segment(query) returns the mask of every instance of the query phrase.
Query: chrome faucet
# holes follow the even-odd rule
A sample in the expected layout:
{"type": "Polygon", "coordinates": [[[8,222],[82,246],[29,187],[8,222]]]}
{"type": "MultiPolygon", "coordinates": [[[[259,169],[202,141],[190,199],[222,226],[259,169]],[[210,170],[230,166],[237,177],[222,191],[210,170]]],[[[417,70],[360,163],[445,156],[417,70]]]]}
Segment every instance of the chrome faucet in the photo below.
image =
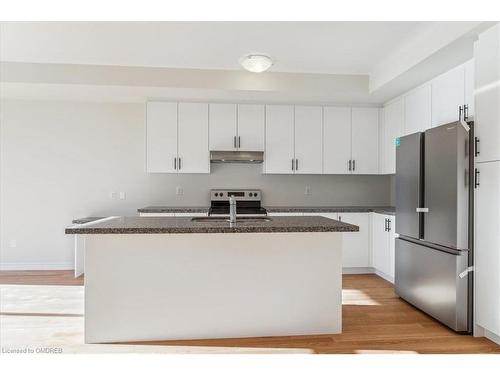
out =
{"type": "Polygon", "coordinates": [[[237,212],[236,207],[236,199],[232,194],[229,198],[230,212],[230,218],[229,220],[230,224],[235,224],[236,222],[236,216],[237,212]]]}

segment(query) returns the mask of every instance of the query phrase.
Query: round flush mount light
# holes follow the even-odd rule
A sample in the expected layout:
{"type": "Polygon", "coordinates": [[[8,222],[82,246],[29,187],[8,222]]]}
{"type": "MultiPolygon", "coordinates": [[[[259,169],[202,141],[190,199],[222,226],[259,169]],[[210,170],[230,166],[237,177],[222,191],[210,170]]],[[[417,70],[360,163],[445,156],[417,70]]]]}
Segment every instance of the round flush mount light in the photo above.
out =
{"type": "Polygon", "coordinates": [[[259,73],[263,72],[269,69],[273,64],[273,60],[269,56],[261,54],[249,54],[242,57],[239,61],[243,68],[250,72],[259,73]]]}

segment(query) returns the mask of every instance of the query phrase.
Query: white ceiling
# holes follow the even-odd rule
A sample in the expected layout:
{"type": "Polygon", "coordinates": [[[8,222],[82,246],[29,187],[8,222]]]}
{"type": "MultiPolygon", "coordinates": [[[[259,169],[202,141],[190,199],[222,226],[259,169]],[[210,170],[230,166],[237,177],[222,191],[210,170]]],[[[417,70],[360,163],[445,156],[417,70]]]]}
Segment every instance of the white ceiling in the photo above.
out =
{"type": "Polygon", "coordinates": [[[62,22],[56,23],[25,22],[21,23],[3,23],[0,42],[0,61],[109,65],[230,70],[241,70],[237,59],[248,53],[257,52],[269,54],[276,60],[270,71],[282,72],[344,74],[367,74],[388,55],[399,49],[409,39],[433,26],[437,22],[147,22],[101,22],[62,22]]]}

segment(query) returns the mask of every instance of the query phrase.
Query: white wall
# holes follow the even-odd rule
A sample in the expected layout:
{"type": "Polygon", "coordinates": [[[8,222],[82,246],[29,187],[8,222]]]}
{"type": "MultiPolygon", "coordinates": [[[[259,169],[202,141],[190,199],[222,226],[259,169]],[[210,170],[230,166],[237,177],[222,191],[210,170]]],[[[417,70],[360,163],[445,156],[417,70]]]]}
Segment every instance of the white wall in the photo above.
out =
{"type": "Polygon", "coordinates": [[[293,176],[261,175],[261,165],[213,165],[211,175],[186,175],[146,174],[144,166],[145,142],[145,117],[143,104],[129,104],[7,100],[0,104],[0,136],[1,143],[0,178],[0,268],[71,268],[73,259],[73,237],[64,234],[64,228],[70,224],[73,218],[95,215],[135,215],[137,208],[153,204],[187,206],[209,204],[208,189],[218,187],[249,187],[262,188],[264,205],[385,205],[390,203],[390,176],[293,176]],[[110,191],[126,191],[126,200],[112,200],[109,196],[110,191]],[[175,196],[175,186],[182,186],[185,195],[175,196]],[[304,196],[305,185],[311,186],[312,195],[304,196]],[[16,240],[17,246],[11,247],[11,240],[16,240]]]}

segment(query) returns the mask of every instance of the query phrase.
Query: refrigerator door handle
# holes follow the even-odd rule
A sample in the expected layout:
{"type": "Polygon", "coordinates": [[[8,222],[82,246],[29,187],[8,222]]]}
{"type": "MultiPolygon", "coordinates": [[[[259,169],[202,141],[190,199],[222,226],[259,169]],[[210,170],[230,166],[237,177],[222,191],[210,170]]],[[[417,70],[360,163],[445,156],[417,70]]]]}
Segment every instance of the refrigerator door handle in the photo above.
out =
{"type": "Polygon", "coordinates": [[[416,210],[417,213],[427,213],[429,212],[429,208],[425,208],[417,207],[416,210]]]}
{"type": "Polygon", "coordinates": [[[468,267],[458,275],[459,277],[459,278],[463,279],[464,277],[468,275],[469,272],[473,272],[474,270],[474,266],[470,266],[468,267]]]}

